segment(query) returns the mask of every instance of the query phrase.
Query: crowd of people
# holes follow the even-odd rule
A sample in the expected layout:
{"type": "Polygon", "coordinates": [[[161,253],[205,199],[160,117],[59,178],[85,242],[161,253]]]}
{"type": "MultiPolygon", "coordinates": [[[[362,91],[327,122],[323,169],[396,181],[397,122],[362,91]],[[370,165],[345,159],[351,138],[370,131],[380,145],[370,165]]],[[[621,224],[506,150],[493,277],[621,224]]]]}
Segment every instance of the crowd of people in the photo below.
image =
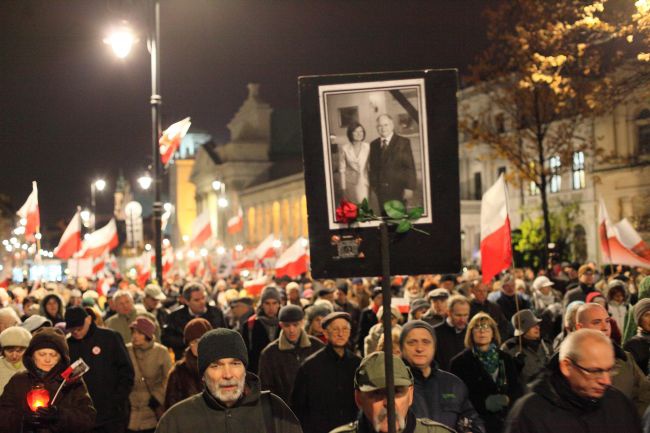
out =
{"type": "MultiPolygon", "coordinates": [[[[236,276],[215,282],[175,280],[142,288],[123,279],[106,293],[98,293],[85,278],[70,283],[14,284],[0,290],[0,432],[291,432],[388,432],[384,362],[383,293],[379,279],[359,278],[321,281],[278,279],[254,296],[243,289],[243,282],[236,276]],[[75,377],[81,359],[89,368],[82,377],[75,377]]],[[[472,268],[460,274],[393,277],[389,285],[393,297],[403,299],[390,310],[395,394],[396,427],[398,432],[650,432],[650,277],[639,270],[564,263],[547,272],[513,268],[486,285],[472,268]],[[409,304],[408,312],[396,306],[409,304]]]]}

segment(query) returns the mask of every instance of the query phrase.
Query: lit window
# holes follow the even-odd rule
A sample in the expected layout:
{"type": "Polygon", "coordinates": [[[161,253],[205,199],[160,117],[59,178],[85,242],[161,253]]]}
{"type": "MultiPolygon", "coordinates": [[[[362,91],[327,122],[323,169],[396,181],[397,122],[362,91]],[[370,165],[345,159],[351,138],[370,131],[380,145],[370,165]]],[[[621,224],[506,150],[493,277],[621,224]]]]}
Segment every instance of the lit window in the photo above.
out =
{"type": "Polygon", "coordinates": [[[573,153],[572,174],[572,184],[574,190],[584,189],[586,185],[585,174],[585,159],[584,152],[580,151],[573,153]]]}
{"type": "Polygon", "coordinates": [[[560,173],[561,165],[560,156],[555,156],[549,159],[549,164],[551,173],[550,184],[550,190],[552,193],[559,192],[561,188],[561,177],[560,173]]]}

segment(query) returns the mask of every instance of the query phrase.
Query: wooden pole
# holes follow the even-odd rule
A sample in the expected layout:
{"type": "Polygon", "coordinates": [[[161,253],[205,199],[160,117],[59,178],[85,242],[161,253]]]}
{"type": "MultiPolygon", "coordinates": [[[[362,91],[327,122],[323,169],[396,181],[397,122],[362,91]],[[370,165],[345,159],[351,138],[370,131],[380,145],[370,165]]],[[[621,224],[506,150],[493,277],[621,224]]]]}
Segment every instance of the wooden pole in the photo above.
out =
{"type": "Polygon", "coordinates": [[[396,433],[395,396],[393,369],[392,337],[391,318],[391,301],[390,278],[390,262],[388,228],[387,223],[383,222],[379,225],[380,233],[382,272],[383,317],[382,317],[384,340],[385,374],[386,378],[387,412],[388,433],[396,433]]]}

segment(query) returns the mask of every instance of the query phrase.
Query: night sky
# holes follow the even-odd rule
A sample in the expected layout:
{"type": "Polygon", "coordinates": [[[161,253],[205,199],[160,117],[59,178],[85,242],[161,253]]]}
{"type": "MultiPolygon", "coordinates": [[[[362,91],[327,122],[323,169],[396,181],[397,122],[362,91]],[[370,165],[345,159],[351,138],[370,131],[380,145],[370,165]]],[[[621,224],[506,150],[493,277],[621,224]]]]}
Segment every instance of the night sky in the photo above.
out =
{"type": "MultiPolygon", "coordinates": [[[[0,193],[9,195],[15,208],[20,206],[31,190],[31,180],[38,180],[42,222],[49,225],[71,216],[77,204],[88,205],[91,181],[99,175],[107,179],[112,190],[120,168],[135,187],[135,180],[150,162],[150,77],[149,56],[146,50],[145,0],[3,0],[0,6],[0,193]],[[112,22],[116,22],[120,15],[141,28],[140,43],[126,60],[118,60],[102,41],[112,22]]],[[[462,74],[485,45],[482,8],[494,2],[484,0],[372,1],[207,0],[161,0],[161,72],[163,127],[186,116],[192,116],[193,127],[212,133],[218,143],[228,140],[227,124],[247,95],[247,82],[260,82],[262,98],[276,108],[298,108],[297,77],[303,75],[436,68],[459,68],[462,74]]],[[[112,210],[112,191],[98,195],[99,213],[112,210]]]]}

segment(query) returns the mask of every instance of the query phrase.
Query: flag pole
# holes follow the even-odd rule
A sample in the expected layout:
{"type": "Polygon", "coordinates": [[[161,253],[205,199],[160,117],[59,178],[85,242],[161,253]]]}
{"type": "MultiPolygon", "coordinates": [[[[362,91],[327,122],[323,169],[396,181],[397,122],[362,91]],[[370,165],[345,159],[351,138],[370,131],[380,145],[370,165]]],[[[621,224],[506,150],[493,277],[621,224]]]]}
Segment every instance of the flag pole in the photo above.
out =
{"type": "Polygon", "coordinates": [[[387,401],[386,407],[387,413],[388,433],[396,433],[395,419],[396,417],[395,410],[394,368],[393,366],[392,339],[392,330],[391,323],[392,319],[391,308],[390,267],[390,255],[388,231],[388,227],[385,221],[382,221],[379,226],[380,232],[380,238],[382,277],[383,311],[382,324],[383,322],[385,382],[387,401]]]}

